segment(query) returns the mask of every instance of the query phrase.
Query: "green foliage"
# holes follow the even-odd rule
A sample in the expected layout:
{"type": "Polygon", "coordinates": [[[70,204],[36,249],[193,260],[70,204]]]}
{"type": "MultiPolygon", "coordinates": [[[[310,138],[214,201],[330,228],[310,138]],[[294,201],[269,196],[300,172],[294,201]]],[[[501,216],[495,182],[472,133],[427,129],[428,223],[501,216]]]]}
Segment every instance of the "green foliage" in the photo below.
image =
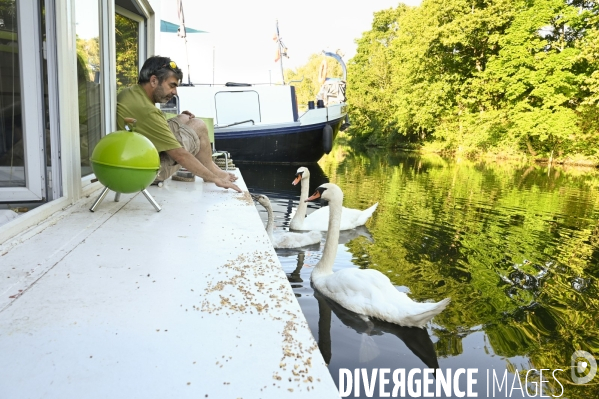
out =
{"type": "MultiPolygon", "coordinates": [[[[599,150],[599,112],[599,3],[596,3],[592,11],[587,11],[588,21],[588,27],[587,34],[576,44],[581,49],[578,60],[585,78],[581,88],[584,95],[581,99],[581,103],[577,110],[581,113],[581,135],[578,142],[588,143],[589,147],[586,152],[596,154],[599,150]]],[[[584,148],[579,151],[584,151],[584,148]]]]}
{"type": "Polygon", "coordinates": [[[117,89],[122,89],[137,83],[138,75],[138,64],[139,60],[138,53],[138,23],[119,14],[115,14],[115,33],[116,55],[117,89]]]}
{"type": "Polygon", "coordinates": [[[568,6],[560,0],[536,0],[531,7],[523,6],[499,42],[501,49],[498,55],[491,58],[486,70],[478,75],[474,84],[486,86],[488,98],[498,99],[488,104],[492,108],[502,110],[502,119],[492,121],[497,126],[502,126],[504,134],[500,138],[523,148],[529,144],[534,143],[531,153],[540,150],[546,153],[556,148],[561,149],[568,144],[569,137],[579,133],[578,123],[574,105],[582,79],[572,70],[579,50],[573,47],[562,34],[567,23],[576,17],[577,9],[568,6]],[[548,34],[544,37],[538,33],[542,27],[548,34]]]}
{"type": "Polygon", "coordinates": [[[406,6],[400,5],[396,10],[390,9],[374,13],[373,29],[366,33],[357,41],[358,47],[356,55],[348,64],[348,84],[346,92],[350,109],[352,125],[356,127],[349,130],[352,137],[360,139],[370,144],[383,144],[387,142],[387,137],[393,136],[396,130],[393,118],[393,71],[391,67],[393,56],[390,45],[396,38],[399,27],[397,20],[409,10],[406,6]]]}
{"type": "MultiPolygon", "coordinates": [[[[115,27],[117,90],[133,85],[137,82],[138,74],[138,23],[119,14],[115,14],[115,27]]],[[[78,70],[80,74],[85,71],[86,76],[79,76],[79,81],[89,81],[93,82],[95,73],[100,70],[99,36],[89,39],[83,39],[77,38],[78,70]]]]}
{"type": "Polygon", "coordinates": [[[90,39],[83,39],[77,38],[76,41],[78,61],[82,63],[83,68],[87,74],[85,80],[94,82],[94,74],[100,70],[99,37],[95,37],[90,39]]]}
{"type": "Polygon", "coordinates": [[[320,67],[326,57],[327,69],[327,77],[332,78],[341,78],[343,73],[341,67],[337,61],[321,54],[312,54],[306,64],[294,70],[290,69],[284,70],[285,80],[288,84],[295,86],[298,104],[302,109],[306,109],[308,101],[314,101],[320,89],[320,84],[318,81],[320,67]]]}
{"type": "Polygon", "coordinates": [[[553,0],[426,0],[418,7],[409,7],[401,4],[395,9],[382,10],[374,14],[372,29],[359,38],[356,56],[349,62],[347,93],[352,127],[349,132],[352,140],[369,144],[394,146],[407,142],[437,142],[436,147],[473,153],[484,151],[525,151],[533,155],[547,156],[554,151],[556,155],[583,154],[589,156],[598,155],[599,134],[599,6],[596,2],[553,0]]]}
{"type": "Polygon", "coordinates": [[[16,7],[15,0],[0,0],[0,19],[3,19],[5,25],[3,29],[4,30],[16,32],[17,31],[16,18],[16,7]]]}

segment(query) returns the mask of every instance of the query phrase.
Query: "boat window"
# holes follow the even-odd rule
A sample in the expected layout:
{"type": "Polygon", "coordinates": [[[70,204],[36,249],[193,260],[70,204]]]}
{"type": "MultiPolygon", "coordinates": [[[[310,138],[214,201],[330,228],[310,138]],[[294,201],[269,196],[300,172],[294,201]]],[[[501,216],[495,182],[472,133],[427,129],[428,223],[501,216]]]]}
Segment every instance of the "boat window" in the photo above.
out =
{"type": "Polygon", "coordinates": [[[216,123],[220,126],[226,125],[248,120],[253,120],[255,124],[261,121],[260,111],[259,94],[255,91],[220,91],[215,94],[216,116],[216,123]]]}
{"type": "Polygon", "coordinates": [[[179,99],[177,95],[174,95],[167,103],[161,104],[160,103],[160,108],[161,110],[164,114],[167,120],[179,114],[179,99]]]}

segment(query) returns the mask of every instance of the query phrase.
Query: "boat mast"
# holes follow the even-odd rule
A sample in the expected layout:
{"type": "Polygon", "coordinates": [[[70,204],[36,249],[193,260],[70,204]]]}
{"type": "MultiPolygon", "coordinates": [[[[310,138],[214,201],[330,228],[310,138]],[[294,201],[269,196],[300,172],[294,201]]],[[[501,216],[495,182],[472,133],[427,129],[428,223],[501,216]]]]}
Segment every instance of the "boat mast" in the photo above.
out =
{"type": "Polygon", "coordinates": [[[191,86],[190,70],[187,41],[187,33],[186,31],[184,17],[182,0],[178,0],[178,15],[180,24],[178,30],[178,36],[184,39],[186,56],[187,66],[188,85],[191,86]]]}
{"type": "Polygon", "coordinates": [[[283,56],[287,57],[287,50],[284,46],[281,39],[279,32],[278,19],[276,21],[276,33],[278,49],[280,55],[279,58],[281,73],[283,85],[285,85],[284,71],[283,64],[283,56]]]}
{"type": "Polygon", "coordinates": [[[189,59],[188,52],[187,39],[185,35],[185,48],[186,54],[187,66],[188,74],[187,72],[188,80],[188,85],[191,86],[190,71],[189,59]]]}

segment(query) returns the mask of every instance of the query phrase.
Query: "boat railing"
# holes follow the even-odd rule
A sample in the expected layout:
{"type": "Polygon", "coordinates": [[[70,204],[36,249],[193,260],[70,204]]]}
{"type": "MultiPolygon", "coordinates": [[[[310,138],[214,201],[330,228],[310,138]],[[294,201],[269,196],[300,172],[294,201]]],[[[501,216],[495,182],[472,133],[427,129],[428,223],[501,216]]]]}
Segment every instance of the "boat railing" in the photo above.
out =
{"type": "Polygon", "coordinates": [[[242,121],[229,124],[220,126],[216,125],[213,127],[216,129],[220,128],[224,128],[238,125],[250,122],[253,124],[251,125],[255,125],[255,123],[253,119],[249,119],[249,120],[242,121]]]}
{"type": "Polygon", "coordinates": [[[302,78],[298,80],[292,80],[286,83],[288,84],[295,83],[299,83],[303,81],[304,80],[304,76],[302,76],[302,78]]]}
{"type": "Polygon", "coordinates": [[[346,82],[347,76],[347,69],[345,64],[342,58],[339,54],[334,53],[323,50],[322,53],[326,56],[332,57],[332,58],[336,59],[342,68],[343,74],[342,80],[346,82]]]}

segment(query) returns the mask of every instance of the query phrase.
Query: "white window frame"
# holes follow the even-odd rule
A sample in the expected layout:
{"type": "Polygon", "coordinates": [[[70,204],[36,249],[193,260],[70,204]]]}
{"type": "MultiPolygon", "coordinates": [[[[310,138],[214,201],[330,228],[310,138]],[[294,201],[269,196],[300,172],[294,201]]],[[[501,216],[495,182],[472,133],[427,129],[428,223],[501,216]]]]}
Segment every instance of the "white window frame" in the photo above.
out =
{"type": "Polygon", "coordinates": [[[46,40],[44,52],[46,56],[48,79],[48,98],[49,116],[51,155],[51,169],[49,173],[50,184],[48,184],[48,200],[55,200],[63,196],[62,173],[60,137],[60,126],[58,118],[59,112],[58,90],[59,92],[58,77],[57,38],[55,1],[46,0],[45,9],[46,13],[46,40]]]}
{"type": "Polygon", "coordinates": [[[42,75],[40,53],[41,55],[39,7],[37,0],[21,0],[17,3],[18,27],[18,41],[21,82],[21,109],[23,134],[25,187],[0,187],[0,202],[27,201],[39,201],[45,199],[45,161],[46,157],[44,145],[44,118],[41,112],[44,108],[43,99],[42,75]],[[39,51],[31,51],[31,49],[39,49],[39,51]]]}
{"type": "MultiPolygon", "coordinates": [[[[114,13],[114,1],[96,0],[98,8],[100,48],[101,92],[101,99],[100,103],[102,116],[101,123],[101,127],[102,137],[116,129],[116,91],[112,88],[116,86],[116,66],[114,24],[115,20],[114,13]]],[[[94,172],[81,177],[81,186],[84,188],[96,181],[94,172]]]]}

